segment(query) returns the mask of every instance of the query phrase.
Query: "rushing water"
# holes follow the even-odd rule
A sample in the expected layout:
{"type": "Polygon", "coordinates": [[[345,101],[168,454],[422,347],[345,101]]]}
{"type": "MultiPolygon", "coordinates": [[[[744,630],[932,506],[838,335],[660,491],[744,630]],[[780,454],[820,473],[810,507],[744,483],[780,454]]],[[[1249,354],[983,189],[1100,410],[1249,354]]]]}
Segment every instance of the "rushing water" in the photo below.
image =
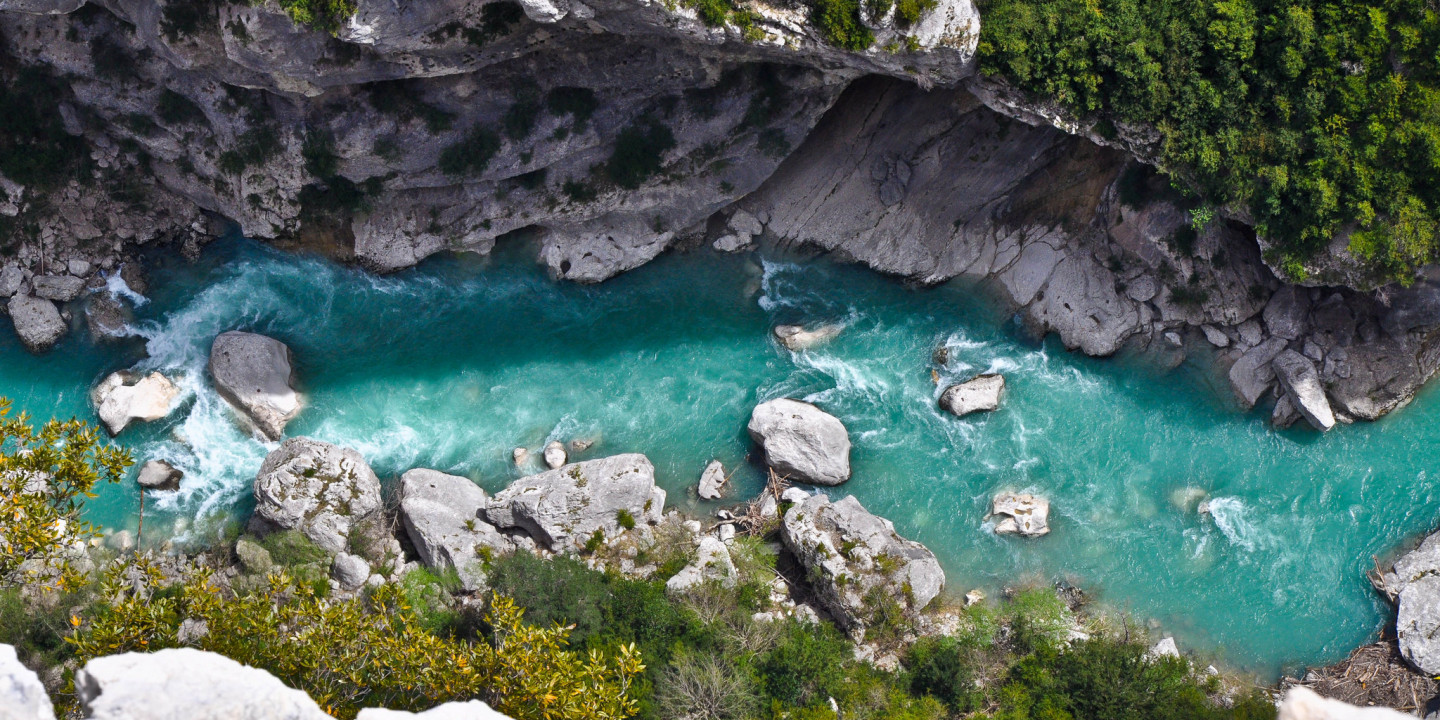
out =
{"type": "MultiPolygon", "coordinates": [[[[284,255],[235,239],[214,245],[200,264],[172,260],[151,270],[156,292],[138,310],[133,343],[98,347],[78,332],[43,359],[29,355],[8,332],[0,334],[0,392],[36,415],[92,418],[87,389],[108,371],[136,365],[180,375],[185,401],[169,421],[129,427],[118,439],[140,458],[165,457],[188,473],[179,493],[151,494],[146,533],[200,534],[194,519],[237,518],[247,510],[251,481],[269,446],[242,434],[203,371],[210,341],[224,329],[249,329],[281,338],[293,349],[306,408],[287,430],[359,449],[384,478],[420,466],[465,474],[495,492],[517,475],[508,458],[516,445],[537,449],[549,439],[596,438],[586,457],[636,451],[649,454],[673,504],[705,512],[690,490],[712,457],[735,469],[740,498],[761,484],[743,428],[756,401],[785,396],[808,399],[844,420],[852,435],[854,478],[841,488],[935,551],[946,568],[951,592],[1062,578],[1096,592],[1109,604],[1160,622],[1183,646],[1262,673],[1335,659],[1377,632],[1386,612],[1362,577],[1374,555],[1433,525],[1440,503],[1427,452],[1440,438],[1440,406],[1426,397],[1379,423],[1340,427],[1323,437],[1305,429],[1271,432],[1260,413],[1240,413],[1200,359],[1167,374],[1128,359],[1092,360],[1031,339],[971,287],[911,288],[858,267],[811,260],[675,254],[597,287],[553,283],[531,262],[447,258],[395,276],[377,277],[317,259],[284,255]],[[1001,488],[1032,490],[1052,498],[1052,534],[1037,541],[994,536],[981,525],[990,496],[1001,488]],[[986,369],[1007,375],[1007,397],[996,413],[957,420],[936,410],[939,387],[986,369]],[[769,339],[770,326],[794,322],[843,322],[841,336],[807,353],[789,353],[769,339]],[[1181,501],[1186,488],[1200,488],[1211,498],[1208,518],[1181,501]],[[938,388],[932,377],[931,352],[942,343],[952,351],[938,388]]],[[[105,488],[91,513],[110,528],[134,527],[138,497],[129,482],[105,488]]]]}

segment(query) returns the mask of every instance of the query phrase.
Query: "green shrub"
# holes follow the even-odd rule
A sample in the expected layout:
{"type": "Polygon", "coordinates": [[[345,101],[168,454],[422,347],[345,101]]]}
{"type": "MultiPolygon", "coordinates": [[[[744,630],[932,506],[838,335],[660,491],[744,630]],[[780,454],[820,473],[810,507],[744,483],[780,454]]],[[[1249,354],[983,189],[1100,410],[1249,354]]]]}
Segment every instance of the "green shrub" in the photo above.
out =
{"type": "Polygon", "coordinates": [[[628,510],[621,508],[617,513],[617,522],[619,526],[627,530],[635,528],[636,524],[635,518],[633,516],[628,510]]]}
{"type": "Polygon", "coordinates": [[[898,25],[903,28],[911,26],[918,22],[924,14],[934,9],[938,5],[938,0],[897,0],[895,19],[898,25]]]}
{"type": "Polygon", "coordinates": [[[589,202],[595,200],[598,194],[594,187],[587,183],[571,179],[564,182],[562,186],[562,190],[569,199],[576,202],[589,202]]]}
{"type": "Polygon", "coordinates": [[[166,88],[159,95],[156,105],[157,116],[163,121],[168,124],[198,123],[206,120],[206,116],[201,108],[185,96],[166,88]]]}
{"type": "Polygon", "coordinates": [[[859,0],[812,0],[811,11],[811,22],[819,28],[826,41],[836,46],[853,51],[861,51],[869,48],[874,42],[874,35],[862,22],[859,16],[860,10],[859,0]]]}
{"type": "Polygon", "coordinates": [[[607,174],[616,185],[626,189],[637,189],[648,179],[662,170],[664,153],[675,147],[675,139],[669,128],[647,115],[623,130],[617,137],[615,145],[606,167],[607,174]]]}
{"type": "Polygon", "coordinates": [[[228,0],[170,0],[164,5],[160,23],[160,30],[170,42],[174,43],[212,28],[217,21],[217,12],[228,0]]]}
{"type": "Polygon", "coordinates": [[[289,568],[326,562],[329,558],[329,554],[297,530],[286,530],[269,534],[258,540],[258,544],[268,552],[273,562],[279,566],[289,568]]]}
{"type": "Polygon", "coordinates": [[[1006,606],[1006,614],[1011,626],[1012,633],[1011,644],[1021,654],[1033,652],[1058,646],[1065,641],[1074,623],[1074,617],[1064,602],[1052,588],[1035,588],[1018,592],[1006,606]]]}
{"type": "Polygon", "coordinates": [[[600,104],[592,89],[577,87],[562,87],[551,88],[546,97],[546,107],[552,115],[559,116],[570,115],[573,119],[576,131],[582,130],[600,104]]]}
{"type": "Polygon", "coordinates": [[[442,152],[438,161],[438,167],[444,173],[451,176],[473,176],[484,172],[490,161],[499,151],[501,144],[499,136],[488,128],[481,126],[476,126],[469,131],[463,139],[446,147],[442,152]]]}
{"type": "Polygon", "coordinates": [[[452,127],[456,115],[426,102],[413,82],[406,80],[392,80],[372,83],[367,86],[367,95],[370,103],[377,111],[391,116],[402,122],[406,122],[419,117],[430,133],[435,134],[447,131],[452,127]]]}
{"type": "Polygon", "coordinates": [[[505,135],[512,140],[519,141],[525,139],[532,133],[541,111],[541,106],[533,90],[523,90],[518,92],[515,99],[502,118],[501,124],[505,135]]]}
{"type": "Polygon", "coordinates": [[[605,626],[605,606],[609,593],[602,574],[591,570],[575,559],[567,556],[559,556],[547,561],[526,552],[516,552],[497,559],[492,566],[489,578],[491,589],[512,599],[526,610],[529,621],[544,628],[553,624],[575,625],[570,636],[575,643],[583,645],[590,636],[600,633],[605,626]]]}
{"type": "Polygon", "coordinates": [[[544,186],[547,174],[546,168],[539,168],[539,169],[519,175],[514,178],[517,185],[528,190],[535,190],[544,186]]]}
{"type": "Polygon", "coordinates": [[[353,16],[357,9],[357,0],[279,0],[280,5],[294,22],[310,26],[316,29],[334,34],[353,16]]]}
{"type": "Polygon", "coordinates": [[[967,646],[955,638],[940,638],[928,637],[919,639],[907,652],[903,660],[908,688],[912,694],[919,696],[931,696],[942,702],[955,712],[966,712],[978,708],[984,694],[975,685],[978,648],[967,646]]]}
{"type": "Polygon", "coordinates": [[[524,20],[523,10],[518,3],[505,0],[485,4],[481,10],[481,22],[479,28],[463,28],[463,34],[467,42],[478,49],[481,49],[491,42],[507,35],[513,31],[514,27],[524,20]]]}
{"type": "Polygon", "coordinates": [[[844,680],[844,667],[853,655],[843,635],[831,625],[808,626],[792,623],[779,643],[759,660],[756,668],[762,688],[769,699],[794,707],[806,707],[839,693],[844,680]]]}
{"type": "Polygon", "coordinates": [[[232,175],[239,175],[248,168],[262,166],[281,152],[282,146],[279,138],[271,128],[265,125],[258,125],[248,130],[237,139],[235,148],[222,152],[217,163],[222,171],[232,175]]]}
{"type": "Polygon", "coordinates": [[[333,137],[329,133],[324,131],[313,130],[307,133],[302,146],[302,157],[307,171],[314,177],[324,179],[335,176],[338,171],[339,157],[335,154],[333,137]]]}

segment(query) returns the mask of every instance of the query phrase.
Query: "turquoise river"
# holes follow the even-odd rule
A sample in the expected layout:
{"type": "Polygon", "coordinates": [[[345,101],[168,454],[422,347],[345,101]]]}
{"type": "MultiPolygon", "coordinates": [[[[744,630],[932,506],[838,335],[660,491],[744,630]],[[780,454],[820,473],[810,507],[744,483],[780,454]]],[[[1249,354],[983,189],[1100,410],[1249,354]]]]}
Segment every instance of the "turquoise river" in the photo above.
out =
{"type": "MultiPolygon", "coordinates": [[[[1202,355],[1164,373],[1135,358],[1090,359],[1032,338],[970,284],[919,289],[866,270],[821,259],[676,253],[597,287],[552,282],[517,246],[509,259],[443,258],[393,276],[378,277],[316,258],[288,256],[252,242],[234,239],[213,244],[197,264],[169,258],[149,268],[153,293],[138,310],[133,342],[100,346],[78,332],[43,358],[27,354],[10,332],[0,333],[0,392],[37,417],[92,417],[87,390],[109,371],[136,366],[180,375],[185,401],[168,421],[130,427],[117,439],[140,459],[167,458],[187,472],[181,491],[149,497],[145,534],[196,538],[247,510],[251,481],[269,446],[244,435],[206,380],[204,366],[212,337],[227,329],[249,329],[281,338],[293,348],[305,409],[286,431],[356,448],[387,478],[416,466],[468,475],[495,492],[517,475],[508,459],[514,446],[538,449],[548,439],[594,438],[598,443],[582,457],[641,451],[652,459],[672,505],[707,513],[691,489],[712,457],[738,468],[738,498],[750,497],[761,484],[743,428],[756,401],[784,396],[808,399],[844,420],[854,441],[854,478],[839,488],[937,552],[953,591],[1062,580],[1083,586],[1109,605],[1157,622],[1185,648],[1264,675],[1337,659],[1380,631],[1387,609],[1363,578],[1373,556],[1436,524],[1440,486],[1427,464],[1440,438],[1440,404],[1428,390],[1410,406],[1377,423],[1343,426],[1323,436],[1303,428],[1274,432],[1261,411],[1242,413],[1202,355]],[[939,385],[987,370],[1005,373],[1009,393],[996,413],[957,420],[938,411],[931,353],[941,344],[952,350],[939,385]],[[1052,498],[1052,532],[1038,541],[995,536],[982,526],[989,498],[1000,489],[1029,489],[1052,498]],[[773,324],[844,322],[842,335],[809,353],[789,353],[770,339],[773,324]],[[1208,492],[1212,514],[1204,517],[1177,500],[1190,487],[1208,492]]],[[[134,528],[139,500],[133,482],[105,487],[90,512],[111,529],[134,528]]]]}

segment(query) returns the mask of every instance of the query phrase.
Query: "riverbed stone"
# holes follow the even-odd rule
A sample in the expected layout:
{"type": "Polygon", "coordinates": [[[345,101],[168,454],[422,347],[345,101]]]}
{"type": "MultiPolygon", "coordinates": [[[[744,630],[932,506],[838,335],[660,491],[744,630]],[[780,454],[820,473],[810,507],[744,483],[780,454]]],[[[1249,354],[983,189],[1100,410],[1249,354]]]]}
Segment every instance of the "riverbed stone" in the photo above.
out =
{"type": "Polygon", "coordinates": [[[737,581],[738,573],[724,541],[715,537],[707,536],[701,539],[698,545],[696,559],[666,582],[666,592],[673,595],[681,594],[707,581],[715,581],[727,588],[734,587],[737,581]]]}
{"type": "Polygon", "coordinates": [[[1253,408],[1261,396],[1274,385],[1275,375],[1271,363],[1285,348],[1287,341],[1282,338],[1272,337],[1245,352],[1231,367],[1228,376],[1233,390],[1238,400],[1245,409],[1253,408]]]}
{"type": "Polygon", "coordinates": [[[178,490],[184,473],[164,460],[150,460],[142,466],[137,477],[137,484],[141,487],[148,490],[173,491],[178,490]]]}
{"type": "Polygon", "coordinates": [[[267,720],[330,720],[305,692],[288,687],[267,672],[241,664],[218,654],[190,648],[172,648],[150,653],[130,653],[94,658],[75,674],[76,697],[87,718],[111,720],[220,720],[232,718],[263,718],[267,720]]]}
{"type": "Polygon", "coordinates": [[[797,325],[778,325],[772,331],[776,339],[789,350],[799,352],[813,348],[830,340],[839,335],[844,327],[839,324],[829,324],[810,329],[797,325]]]}
{"type": "Polygon", "coordinates": [[[726,482],[726,477],[723,465],[720,460],[712,460],[703,471],[699,482],[698,493],[700,498],[708,500],[716,500],[722,496],[722,489],[726,482]]]}
{"type": "Polygon", "coordinates": [[[90,297],[85,308],[85,316],[86,324],[92,338],[102,341],[111,341],[124,337],[132,317],[128,307],[110,292],[99,292],[90,297]]]}
{"type": "Polygon", "coordinates": [[[818,601],[844,629],[861,630],[874,619],[874,603],[866,599],[875,590],[895,600],[907,614],[914,614],[931,602],[941,592],[945,577],[936,557],[922,544],[899,536],[890,521],[868,512],[853,495],[834,503],[824,494],[816,494],[789,508],[782,519],[781,540],[803,567],[818,601]]]}
{"type": "Polygon", "coordinates": [[[33,278],[31,282],[34,294],[39,297],[62,303],[75,300],[84,291],[85,283],[82,278],[66,275],[41,275],[33,278]]]}
{"type": "Polygon", "coordinates": [[[281,438],[285,426],[300,410],[299,398],[292,386],[293,374],[290,349],[283,343],[267,336],[247,332],[232,331],[221,334],[213,341],[208,368],[217,390],[228,402],[243,414],[264,437],[273,441],[281,438]]]}
{"type": "Polygon", "coordinates": [[[1272,296],[1262,312],[1264,322],[1271,335],[1289,340],[1295,340],[1304,333],[1308,325],[1309,301],[1308,294],[1301,288],[1291,285],[1283,285],[1272,296]]]}
{"type": "Polygon", "coordinates": [[[13,646],[0,644],[0,720],[55,720],[53,705],[37,675],[21,663],[13,646]]]}
{"type": "Polygon", "coordinates": [[[379,479],[358,452],[306,437],[294,437],[286,440],[266,457],[255,480],[256,515],[277,528],[297,530],[330,554],[345,551],[351,529],[381,508],[381,489],[379,479]]]}
{"type": "Polygon", "coordinates": [[[117,435],[132,421],[152,421],[162,419],[169,415],[180,394],[179,388],[168,378],[156,371],[144,376],[129,372],[115,372],[108,376],[91,391],[91,399],[101,420],[112,436],[117,435]]]}
{"type": "Polygon", "coordinates": [[[947,387],[938,400],[942,408],[959,417],[973,413],[998,409],[1005,384],[1004,377],[998,374],[989,373],[980,375],[968,381],[947,387]]]}
{"type": "Polygon", "coordinates": [[[829,486],[839,485],[849,479],[851,471],[849,457],[851,446],[847,431],[841,421],[811,404],[789,399],[778,399],[762,403],[754,409],[747,427],[749,435],[763,450],[766,463],[776,471],[796,481],[829,486]]]}
{"type": "Polygon", "coordinates": [[[368,562],[359,556],[341,552],[336,555],[331,565],[331,577],[337,581],[342,589],[350,591],[358,589],[365,584],[371,573],[371,568],[368,562]]]}
{"type": "Polygon", "coordinates": [[[53,347],[68,332],[68,327],[61,315],[58,307],[50,300],[26,294],[17,294],[8,301],[7,308],[15,329],[22,342],[31,352],[42,353],[53,347]]]}
{"type": "Polygon", "coordinates": [[[551,469],[556,469],[566,464],[567,455],[563,445],[557,441],[552,441],[547,443],[543,450],[543,456],[546,466],[551,469]]]}
{"type": "Polygon", "coordinates": [[[991,517],[999,518],[994,527],[995,534],[1015,534],[1025,537],[1039,537],[1049,533],[1048,518],[1050,504],[1047,499],[1027,493],[1007,492],[998,493],[992,500],[991,517]]]}
{"type": "Polygon", "coordinates": [[[482,568],[486,555],[496,556],[513,551],[517,547],[514,538],[502,532],[481,516],[491,498],[471,479],[427,469],[413,469],[400,476],[400,512],[403,525],[422,562],[429,568],[442,571],[454,568],[467,592],[483,589],[487,578],[482,568]]]}
{"type": "Polygon", "coordinates": [[[9,298],[19,292],[24,280],[24,272],[16,263],[8,263],[2,268],[0,268],[0,297],[9,298]]]}
{"type": "Polygon", "coordinates": [[[1294,407],[1314,428],[1324,431],[1334,427],[1336,420],[1315,366],[1310,359],[1293,350],[1285,350],[1276,357],[1272,363],[1276,376],[1294,407]]]}
{"type": "Polygon", "coordinates": [[[525,531],[537,542],[553,552],[572,552],[581,548],[598,530],[606,540],[620,535],[622,513],[627,514],[634,523],[658,523],[664,511],[665,491],[655,485],[654,467],[643,454],[623,454],[569,465],[516,480],[492,499],[485,509],[486,519],[501,529],[516,528],[525,531]]]}
{"type": "Polygon", "coordinates": [[[1218,328],[1212,325],[1207,324],[1200,327],[1207,341],[1214,346],[1220,348],[1224,348],[1229,346],[1231,341],[1228,335],[1218,328]]]}

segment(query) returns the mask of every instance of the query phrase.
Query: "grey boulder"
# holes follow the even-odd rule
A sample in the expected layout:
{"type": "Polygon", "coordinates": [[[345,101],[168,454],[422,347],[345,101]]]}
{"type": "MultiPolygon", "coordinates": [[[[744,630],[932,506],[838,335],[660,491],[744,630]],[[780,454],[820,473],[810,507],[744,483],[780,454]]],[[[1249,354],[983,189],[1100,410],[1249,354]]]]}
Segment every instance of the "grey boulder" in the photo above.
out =
{"type": "Polygon", "coordinates": [[[753,411],[747,429],[750,436],[763,450],[766,463],[777,471],[797,481],[830,486],[838,485],[849,479],[851,473],[849,456],[851,445],[847,431],[841,421],[811,404],[789,399],[777,399],[760,404],[753,411]]]}
{"type": "Polygon", "coordinates": [[[208,367],[218,393],[248,419],[260,433],[270,440],[279,440],[285,426],[300,410],[298,395],[292,387],[293,373],[290,349],[278,340],[254,333],[231,331],[220,334],[213,342],[208,367]]]}
{"type": "Polygon", "coordinates": [[[1048,518],[1050,506],[1049,500],[1026,493],[1002,492],[993,497],[990,517],[998,518],[993,529],[996,534],[1015,534],[1025,537],[1039,537],[1049,533],[1048,518]]]}
{"type": "Polygon", "coordinates": [[[712,460],[705,468],[699,481],[698,494],[700,498],[708,500],[716,500],[722,496],[722,489],[727,480],[722,463],[718,460],[712,460]]]}
{"type": "Polygon", "coordinates": [[[1315,428],[1323,431],[1332,428],[1337,422],[1314,363],[1310,359],[1293,350],[1286,350],[1278,355],[1271,363],[1275,374],[1295,409],[1315,428]]]}
{"type": "Polygon", "coordinates": [[[297,530],[319,546],[332,553],[345,551],[350,530],[381,507],[381,489],[379,479],[358,452],[305,437],[288,439],[266,457],[255,480],[256,515],[277,528],[297,530]]]}
{"type": "Polygon", "coordinates": [[[58,302],[69,302],[75,300],[84,291],[85,281],[81,278],[68,275],[44,275],[33,277],[32,282],[33,291],[36,296],[58,302]]]}
{"type": "Polygon", "coordinates": [[[773,328],[773,333],[778,341],[788,349],[797,352],[807,350],[826,342],[840,334],[844,325],[830,324],[811,329],[807,329],[798,325],[780,325],[773,328]]]}
{"type": "Polygon", "coordinates": [[[356,555],[342,552],[336,555],[331,565],[331,577],[339,584],[342,589],[353,591],[364,585],[371,573],[371,567],[366,560],[356,555]]]}
{"type": "Polygon", "coordinates": [[[14,646],[0,644],[0,720],[54,720],[53,705],[37,675],[19,661],[14,646]]]}
{"type": "Polygon", "coordinates": [[[8,301],[7,308],[15,329],[22,342],[30,351],[38,353],[47,351],[57,343],[69,329],[55,304],[49,300],[31,295],[17,294],[8,301]]]}
{"type": "Polygon", "coordinates": [[[1440,531],[1425,538],[1419,546],[1398,558],[1387,571],[1372,579],[1376,587],[1397,605],[1397,637],[1400,653],[1407,662],[1428,675],[1440,675],[1440,531]]]}
{"type": "Polygon", "coordinates": [[[940,592],[944,584],[944,573],[933,553],[919,543],[900,537],[890,521],[869,513],[852,495],[833,503],[824,495],[816,494],[793,506],[785,513],[781,529],[782,540],[804,568],[819,602],[847,631],[861,629],[874,620],[875,607],[870,594],[876,591],[895,600],[908,613],[913,614],[928,605],[940,592]]]}
{"type": "Polygon", "coordinates": [[[970,380],[946,388],[939,399],[940,406],[958,417],[962,417],[975,412],[998,410],[1005,383],[1003,376],[996,374],[982,374],[970,380]]]}
{"type": "Polygon", "coordinates": [[[144,489],[151,490],[173,491],[178,490],[180,481],[185,473],[162,460],[152,460],[145,463],[141,468],[137,477],[137,484],[144,489]]]}
{"type": "Polygon", "coordinates": [[[119,299],[109,292],[102,292],[92,296],[85,307],[85,320],[91,336],[97,340],[113,340],[126,335],[126,330],[133,318],[128,308],[119,299]]]}
{"type": "Polygon", "coordinates": [[[516,480],[492,499],[484,513],[490,522],[501,528],[517,528],[525,531],[537,542],[558,553],[578,549],[598,530],[606,538],[616,537],[621,529],[621,518],[626,515],[635,523],[657,523],[664,512],[665,492],[655,485],[653,464],[642,454],[625,454],[573,464],[516,480]]]}
{"type": "Polygon", "coordinates": [[[1246,410],[1252,408],[1263,394],[1273,386],[1275,378],[1271,363],[1286,347],[1287,341],[1282,338],[1273,337],[1250,349],[1238,358],[1231,367],[1228,376],[1236,396],[1246,410]]]}
{"type": "Polygon", "coordinates": [[[682,593],[707,581],[715,581],[728,588],[734,587],[738,578],[738,572],[724,542],[712,536],[705,536],[698,544],[696,560],[666,581],[666,592],[672,594],[682,593]]]}
{"type": "Polygon", "coordinates": [[[485,554],[499,555],[516,549],[515,541],[482,518],[480,514],[490,501],[483,489],[467,478],[425,469],[413,469],[403,474],[400,479],[401,521],[423,564],[437,570],[455,569],[467,591],[474,591],[484,587],[486,579],[482,564],[485,554]]]}
{"type": "Polygon", "coordinates": [[[150,654],[128,653],[93,659],[75,674],[76,695],[87,717],[96,720],[230,720],[237,718],[263,718],[267,720],[330,720],[305,692],[288,687],[267,672],[247,666],[217,654],[189,648],[163,649],[150,654]]]}

